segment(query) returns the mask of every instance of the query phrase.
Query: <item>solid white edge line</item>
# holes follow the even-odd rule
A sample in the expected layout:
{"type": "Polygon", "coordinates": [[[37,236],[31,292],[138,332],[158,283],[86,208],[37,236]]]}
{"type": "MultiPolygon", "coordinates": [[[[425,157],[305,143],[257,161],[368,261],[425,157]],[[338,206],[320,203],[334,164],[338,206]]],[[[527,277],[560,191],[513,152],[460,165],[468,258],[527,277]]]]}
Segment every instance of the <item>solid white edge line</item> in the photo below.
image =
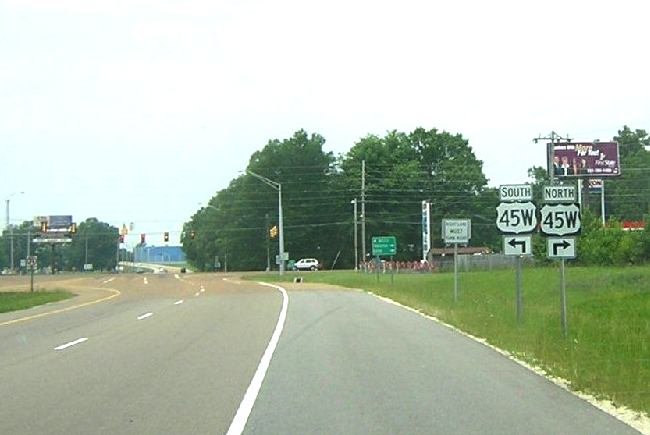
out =
{"type": "Polygon", "coordinates": [[[149,312],[137,317],[137,320],[142,320],[152,316],[154,314],[151,312],[149,312]]]}
{"type": "Polygon", "coordinates": [[[283,297],[283,301],[281,311],[275,329],[267,347],[262,357],[255,373],[241,403],[233,420],[227,432],[227,435],[239,435],[243,432],[261,387],[274,352],[276,348],[286,320],[289,299],[286,290],[279,286],[262,282],[258,282],[258,284],[274,288],[280,291],[283,297]]]}
{"type": "Polygon", "coordinates": [[[83,337],[78,339],[64,344],[56,347],[55,346],[54,350],[62,350],[80,343],[87,341],[88,339],[87,337],[83,337]]]}
{"type": "Polygon", "coordinates": [[[178,305],[183,303],[185,301],[183,300],[179,300],[175,302],[174,305],[178,305]]]}

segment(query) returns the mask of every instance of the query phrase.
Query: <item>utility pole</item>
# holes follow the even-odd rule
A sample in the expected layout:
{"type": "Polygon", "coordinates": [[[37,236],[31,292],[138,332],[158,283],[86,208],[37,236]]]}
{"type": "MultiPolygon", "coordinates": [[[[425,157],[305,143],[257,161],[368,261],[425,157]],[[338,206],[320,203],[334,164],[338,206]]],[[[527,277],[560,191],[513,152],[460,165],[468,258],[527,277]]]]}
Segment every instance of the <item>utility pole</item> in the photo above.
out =
{"type": "Polygon", "coordinates": [[[366,173],[365,164],[365,158],[362,162],[361,193],[361,226],[362,260],[365,265],[366,257],[366,222],[365,199],[365,177],[366,173]]]}
{"type": "Polygon", "coordinates": [[[6,205],[6,226],[9,231],[10,239],[10,270],[13,274],[14,268],[14,240],[13,227],[10,222],[10,198],[17,194],[24,194],[24,192],[16,192],[11,194],[5,199],[6,205]]]}
{"type": "Polygon", "coordinates": [[[354,225],[354,257],[355,261],[354,270],[357,271],[359,262],[358,261],[358,230],[357,217],[358,213],[357,208],[357,198],[356,198],[350,202],[353,203],[354,207],[354,219],[353,217],[354,225]]]}
{"type": "Polygon", "coordinates": [[[540,135],[532,140],[534,143],[538,143],[539,141],[543,141],[550,140],[550,145],[547,145],[547,169],[551,185],[555,185],[555,175],[553,169],[553,144],[561,140],[565,140],[569,143],[572,139],[568,136],[564,137],[553,131],[547,136],[543,137],[540,135]]]}

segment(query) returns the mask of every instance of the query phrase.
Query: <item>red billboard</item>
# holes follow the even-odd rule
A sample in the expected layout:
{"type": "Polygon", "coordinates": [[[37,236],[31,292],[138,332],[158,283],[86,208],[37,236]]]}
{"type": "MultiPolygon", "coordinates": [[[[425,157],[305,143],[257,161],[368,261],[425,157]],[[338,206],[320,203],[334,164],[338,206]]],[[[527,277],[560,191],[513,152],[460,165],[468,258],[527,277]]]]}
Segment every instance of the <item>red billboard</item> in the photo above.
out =
{"type": "Polygon", "coordinates": [[[620,168],[619,151],[617,142],[565,142],[559,143],[547,144],[547,147],[552,147],[552,154],[551,161],[548,162],[548,170],[553,173],[555,177],[598,177],[617,176],[621,173],[620,168]]]}

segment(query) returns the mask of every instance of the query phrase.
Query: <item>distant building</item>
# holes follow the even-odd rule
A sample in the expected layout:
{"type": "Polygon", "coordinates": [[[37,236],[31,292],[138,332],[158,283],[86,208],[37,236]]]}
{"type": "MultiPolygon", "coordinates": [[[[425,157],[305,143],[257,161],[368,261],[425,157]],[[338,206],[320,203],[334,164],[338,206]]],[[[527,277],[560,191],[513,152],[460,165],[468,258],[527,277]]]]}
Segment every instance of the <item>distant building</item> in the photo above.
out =
{"type": "Polygon", "coordinates": [[[181,246],[136,246],[134,249],[134,262],[151,263],[182,263],[186,262],[186,257],[181,246]]]}

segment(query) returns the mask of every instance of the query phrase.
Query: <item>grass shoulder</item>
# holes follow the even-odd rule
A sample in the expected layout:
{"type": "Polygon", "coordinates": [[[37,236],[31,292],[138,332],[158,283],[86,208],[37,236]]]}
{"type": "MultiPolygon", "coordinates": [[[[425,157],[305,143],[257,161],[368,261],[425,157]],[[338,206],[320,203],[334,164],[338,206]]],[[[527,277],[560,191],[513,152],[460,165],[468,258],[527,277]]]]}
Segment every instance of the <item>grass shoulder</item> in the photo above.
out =
{"type": "Polygon", "coordinates": [[[64,300],[76,295],[72,293],[64,290],[54,290],[50,291],[46,291],[26,292],[16,291],[0,292],[0,313],[22,310],[48,303],[64,300]]]}

